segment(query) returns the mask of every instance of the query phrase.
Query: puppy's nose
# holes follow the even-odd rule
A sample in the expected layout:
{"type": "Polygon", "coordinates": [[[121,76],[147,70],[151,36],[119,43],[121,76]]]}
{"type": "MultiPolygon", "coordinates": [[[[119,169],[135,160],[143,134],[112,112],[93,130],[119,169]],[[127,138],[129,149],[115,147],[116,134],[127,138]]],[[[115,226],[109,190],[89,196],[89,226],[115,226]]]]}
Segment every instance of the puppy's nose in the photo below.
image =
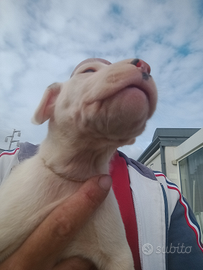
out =
{"type": "Polygon", "coordinates": [[[135,59],[130,63],[136,66],[141,68],[142,70],[142,72],[147,73],[149,75],[151,71],[151,70],[150,66],[145,62],[143,60],[139,59],[135,58],[137,59],[135,59]]]}

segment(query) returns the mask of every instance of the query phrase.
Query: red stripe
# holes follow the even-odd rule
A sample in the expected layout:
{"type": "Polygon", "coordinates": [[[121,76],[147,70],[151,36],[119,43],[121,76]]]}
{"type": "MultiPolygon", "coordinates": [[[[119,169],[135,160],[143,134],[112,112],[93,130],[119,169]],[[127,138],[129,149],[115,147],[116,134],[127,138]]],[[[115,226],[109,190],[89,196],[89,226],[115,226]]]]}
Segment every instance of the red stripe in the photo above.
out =
{"type": "Polygon", "coordinates": [[[139,254],[138,236],[136,216],[134,206],[131,189],[130,188],[130,184],[128,170],[125,159],[119,156],[118,151],[111,163],[111,174],[113,181],[113,188],[116,198],[118,202],[122,218],[125,226],[127,239],[133,255],[135,269],[141,270],[141,266],[139,254]]]}
{"type": "MultiPolygon", "coordinates": [[[[180,191],[176,186],[166,184],[168,185],[166,186],[170,189],[175,190],[179,193],[179,201],[184,208],[185,212],[184,210],[184,215],[187,223],[189,227],[193,230],[196,236],[196,240],[198,245],[202,252],[203,252],[203,248],[201,244],[199,239],[200,235],[200,233],[196,227],[196,225],[191,221],[189,216],[187,204],[184,201],[182,197],[182,195],[180,191]]],[[[156,178],[158,176],[163,176],[166,180],[166,176],[163,174],[155,174],[156,178]]]]}
{"type": "Polygon", "coordinates": [[[10,152],[9,151],[5,151],[0,154],[0,157],[4,155],[14,155],[16,152],[17,150],[18,152],[19,148],[16,148],[16,149],[10,152]]]}
{"type": "Polygon", "coordinates": [[[164,174],[160,173],[154,175],[157,177],[158,176],[163,176],[165,179],[166,177],[164,174]]]}

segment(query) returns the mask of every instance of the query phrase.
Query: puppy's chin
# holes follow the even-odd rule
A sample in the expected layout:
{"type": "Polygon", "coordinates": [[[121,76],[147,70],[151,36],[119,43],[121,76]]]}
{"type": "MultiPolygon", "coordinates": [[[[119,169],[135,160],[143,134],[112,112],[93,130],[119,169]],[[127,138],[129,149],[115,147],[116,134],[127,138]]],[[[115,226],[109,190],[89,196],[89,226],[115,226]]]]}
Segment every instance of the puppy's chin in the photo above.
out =
{"type": "Polygon", "coordinates": [[[108,117],[111,117],[111,115],[115,115],[118,119],[120,118],[125,122],[133,122],[142,121],[140,120],[146,121],[149,117],[151,113],[150,110],[151,110],[148,97],[147,96],[143,91],[135,87],[128,87],[124,89],[123,89],[114,95],[103,102],[103,106],[105,106],[107,111],[108,111],[108,117]]]}
{"type": "Polygon", "coordinates": [[[120,135],[127,136],[125,137],[131,136],[135,137],[141,134],[145,128],[146,123],[149,117],[150,111],[148,99],[144,93],[138,89],[133,89],[129,88],[131,89],[126,89],[122,91],[115,96],[112,101],[110,101],[111,104],[108,111],[109,117],[114,116],[114,119],[112,119],[112,127],[119,130],[120,135]]]}

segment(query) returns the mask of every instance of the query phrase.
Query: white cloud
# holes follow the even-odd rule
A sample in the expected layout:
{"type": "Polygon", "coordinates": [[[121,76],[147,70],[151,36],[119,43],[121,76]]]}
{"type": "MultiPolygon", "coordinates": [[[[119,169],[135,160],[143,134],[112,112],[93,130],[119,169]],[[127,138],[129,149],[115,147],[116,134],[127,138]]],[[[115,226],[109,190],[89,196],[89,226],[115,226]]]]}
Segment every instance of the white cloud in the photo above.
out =
{"type": "Polygon", "coordinates": [[[125,151],[134,157],[146,148],[151,141],[155,129],[159,127],[201,127],[203,121],[202,108],[203,96],[202,92],[203,80],[202,76],[203,70],[202,64],[203,60],[203,18],[199,8],[201,4],[201,0],[173,0],[169,1],[153,0],[102,1],[62,0],[57,1],[53,0],[9,0],[0,2],[0,60],[1,64],[0,77],[0,97],[1,101],[0,112],[0,148],[5,135],[11,133],[14,128],[22,130],[22,140],[37,143],[45,137],[47,125],[36,127],[30,124],[30,119],[46,87],[53,82],[66,80],[75,66],[81,61],[89,57],[102,57],[114,62],[126,58],[139,57],[149,63],[152,69],[152,74],[158,86],[159,100],[156,113],[148,123],[145,132],[138,137],[135,145],[124,147],[125,151]]]}
{"type": "Polygon", "coordinates": [[[4,94],[9,94],[12,89],[13,85],[13,81],[18,74],[23,68],[23,61],[15,51],[6,50],[2,50],[0,53],[1,64],[0,67],[0,87],[4,89],[4,94]]]}

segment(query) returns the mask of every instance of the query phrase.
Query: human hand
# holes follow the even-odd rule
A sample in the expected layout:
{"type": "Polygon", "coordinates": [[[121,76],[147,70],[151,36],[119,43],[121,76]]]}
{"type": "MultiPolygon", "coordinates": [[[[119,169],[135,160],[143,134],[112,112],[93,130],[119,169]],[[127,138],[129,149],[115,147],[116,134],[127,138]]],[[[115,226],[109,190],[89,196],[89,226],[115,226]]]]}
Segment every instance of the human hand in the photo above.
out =
{"type": "Polygon", "coordinates": [[[85,270],[96,269],[90,261],[75,257],[65,260],[58,264],[57,263],[58,257],[81,228],[84,225],[106,197],[111,186],[112,181],[109,176],[96,176],[86,181],[78,191],[53,210],[48,216],[16,251],[0,265],[0,270],[85,270]]]}

